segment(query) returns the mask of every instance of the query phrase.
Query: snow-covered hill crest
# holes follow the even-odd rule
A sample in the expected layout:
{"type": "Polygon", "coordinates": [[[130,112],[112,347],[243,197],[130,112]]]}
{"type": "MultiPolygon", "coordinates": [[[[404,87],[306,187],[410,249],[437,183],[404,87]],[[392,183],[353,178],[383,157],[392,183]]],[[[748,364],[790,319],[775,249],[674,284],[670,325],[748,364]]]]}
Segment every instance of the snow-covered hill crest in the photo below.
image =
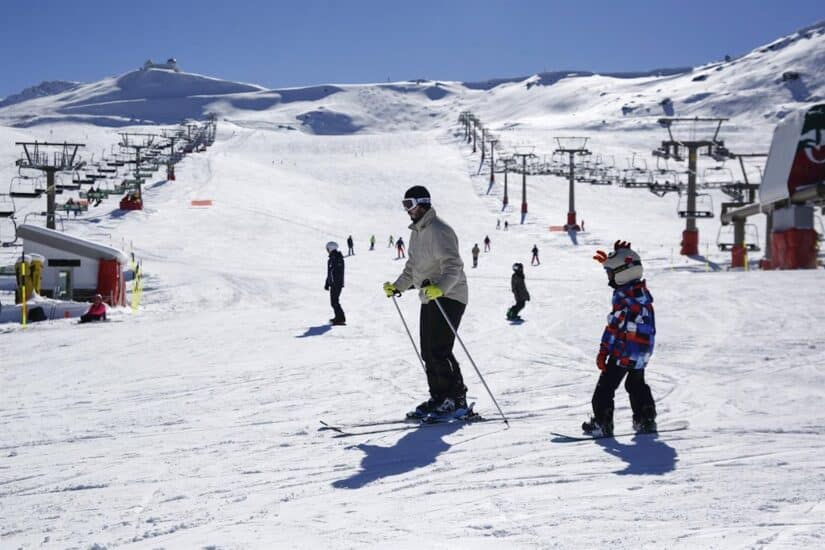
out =
{"type": "Polygon", "coordinates": [[[293,126],[309,133],[344,134],[430,128],[452,122],[460,109],[477,110],[489,124],[504,123],[509,120],[545,118],[544,125],[556,114],[574,115],[581,128],[620,129],[635,127],[642,121],[657,116],[712,116],[758,118],[772,125],[792,109],[825,98],[825,22],[821,22],[736,57],[692,68],[660,69],[646,72],[597,74],[589,71],[553,71],[527,76],[466,83],[417,80],[392,83],[356,85],[323,85],[276,90],[189,73],[160,69],[141,69],[93,83],[60,88],[37,86],[0,103],[0,125],[27,127],[60,121],[76,121],[105,126],[176,123],[183,118],[202,118],[210,111],[239,123],[269,124],[273,128],[293,126]]]}

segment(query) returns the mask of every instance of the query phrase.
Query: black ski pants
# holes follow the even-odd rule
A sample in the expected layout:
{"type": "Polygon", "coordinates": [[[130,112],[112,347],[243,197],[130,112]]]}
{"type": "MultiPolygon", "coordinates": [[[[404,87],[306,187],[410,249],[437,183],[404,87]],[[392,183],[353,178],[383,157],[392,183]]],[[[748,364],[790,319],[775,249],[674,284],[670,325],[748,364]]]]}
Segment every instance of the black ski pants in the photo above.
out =
{"type": "MultiPolygon", "coordinates": [[[[436,302],[433,300],[421,306],[420,319],[420,339],[422,359],[425,363],[430,395],[433,400],[439,402],[447,397],[465,397],[466,391],[459,365],[452,350],[456,337],[445,320],[436,302]]],[[[444,297],[437,299],[457,331],[466,306],[464,303],[444,297]]]]}
{"type": "Polygon", "coordinates": [[[342,291],[342,287],[337,285],[332,285],[329,290],[330,296],[330,302],[334,312],[334,319],[337,321],[345,321],[345,316],[344,312],[341,307],[339,301],[340,295],[342,291]]]}
{"type": "Polygon", "coordinates": [[[511,306],[510,311],[511,315],[515,317],[516,316],[518,315],[521,310],[525,307],[526,301],[524,300],[516,300],[516,301],[515,305],[511,306]]]}
{"type": "Polygon", "coordinates": [[[594,416],[600,423],[613,420],[614,402],[615,391],[626,374],[625,388],[629,395],[634,418],[638,420],[656,417],[655,404],[651,391],[644,379],[644,369],[626,369],[616,364],[615,360],[611,358],[607,363],[605,371],[601,373],[592,398],[592,404],[594,416]]]}

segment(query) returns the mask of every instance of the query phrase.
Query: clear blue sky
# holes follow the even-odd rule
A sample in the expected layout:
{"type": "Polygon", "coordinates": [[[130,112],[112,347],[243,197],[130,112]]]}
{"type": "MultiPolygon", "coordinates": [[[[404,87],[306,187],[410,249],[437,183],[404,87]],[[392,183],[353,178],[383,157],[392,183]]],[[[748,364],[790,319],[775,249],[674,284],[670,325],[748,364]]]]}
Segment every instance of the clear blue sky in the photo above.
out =
{"type": "Polygon", "coordinates": [[[351,83],[422,78],[468,81],[527,75],[546,70],[573,69],[612,72],[695,65],[741,53],[825,18],[825,0],[543,0],[293,0],[289,1],[227,0],[144,0],[129,2],[118,0],[2,0],[0,16],[0,98],[45,80],[74,80],[88,82],[135,69],[148,58],[161,61],[173,55],[184,70],[273,88],[328,83],[351,83]]]}

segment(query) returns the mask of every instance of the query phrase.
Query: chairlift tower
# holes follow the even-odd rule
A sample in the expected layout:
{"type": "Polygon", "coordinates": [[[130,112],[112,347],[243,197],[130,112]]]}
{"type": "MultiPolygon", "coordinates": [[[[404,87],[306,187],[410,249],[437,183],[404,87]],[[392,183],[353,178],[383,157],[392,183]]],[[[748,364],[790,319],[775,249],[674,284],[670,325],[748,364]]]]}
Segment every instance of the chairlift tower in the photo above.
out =
{"type": "Polygon", "coordinates": [[[62,143],[36,142],[18,142],[14,144],[23,147],[23,156],[15,162],[19,168],[38,170],[45,172],[47,180],[47,201],[46,224],[48,229],[56,230],[55,217],[55,198],[56,192],[55,173],[65,171],[75,171],[83,167],[86,163],[77,159],[77,151],[79,147],[85,147],[85,144],[64,142],[62,143]],[[44,147],[47,151],[43,151],[44,147]]]}
{"type": "Polygon", "coordinates": [[[137,187],[136,193],[138,198],[142,200],[142,185],[143,179],[141,173],[141,151],[145,149],[150,148],[154,145],[154,141],[157,135],[149,133],[125,133],[120,133],[121,139],[120,146],[124,148],[131,148],[134,152],[135,162],[135,179],[137,187]]]}
{"type": "Polygon", "coordinates": [[[566,154],[569,156],[569,195],[567,221],[565,226],[565,230],[570,230],[579,231],[580,228],[576,221],[575,198],[575,155],[584,156],[591,155],[591,151],[585,147],[589,138],[585,137],[560,137],[555,139],[559,147],[553,153],[566,154]]]}
{"type": "Polygon", "coordinates": [[[504,168],[504,189],[502,201],[502,210],[504,210],[508,205],[509,200],[508,195],[508,181],[509,163],[511,159],[502,157],[504,168]]]}
{"type": "Polygon", "coordinates": [[[525,219],[528,212],[528,206],[526,196],[526,177],[527,173],[526,164],[527,158],[536,156],[533,154],[534,146],[519,146],[514,154],[515,157],[522,157],[522,194],[521,217],[521,224],[524,224],[525,219]]]}
{"type": "Polygon", "coordinates": [[[486,128],[482,128],[481,149],[481,158],[480,160],[483,165],[483,163],[486,157],[486,150],[487,134],[487,130],[486,128]]]}
{"type": "Polygon", "coordinates": [[[659,124],[668,131],[668,137],[653,154],[658,157],[673,158],[678,161],[684,160],[681,150],[686,148],[688,164],[687,207],[685,212],[686,226],[682,237],[680,254],[687,256],[698,255],[698,243],[699,237],[696,225],[696,201],[697,193],[696,188],[697,158],[700,150],[705,149],[704,155],[715,156],[727,151],[724,147],[724,142],[718,137],[722,123],[728,120],[727,118],[691,118],[665,117],[658,120],[659,124]],[[674,125],[684,126],[688,123],[693,124],[688,132],[689,139],[675,139],[674,134],[674,125]],[[711,136],[704,139],[696,139],[696,124],[708,125],[713,131],[711,136]]]}
{"type": "MultiPolygon", "coordinates": [[[[747,199],[743,201],[740,193],[739,199],[734,202],[722,204],[722,214],[728,209],[742,207],[756,202],[756,191],[760,185],[749,181],[744,161],[745,158],[756,158],[767,157],[767,153],[743,153],[737,154],[729,153],[729,158],[738,158],[740,165],[744,183],[736,184],[737,189],[748,192],[747,199]]],[[[747,218],[734,218],[732,222],[733,226],[733,243],[731,247],[731,267],[745,267],[747,251],[754,250],[752,243],[747,243],[746,227],[747,218]]],[[[772,224],[772,212],[766,212],[766,250],[765,257],[770,260],[770,244],[772,224]]],[[[722,225],[727,225],[723,220],[722,225]]]]}
{"type": "Polygon", "coordinates": [[[179,137],[176,132],[164,132],[164,137],[169,141],[169,155],[167,163],[167,181],[173,181],[176,179],[174,166],[176,162],[175,144],[179,137]]]}
{"type": "Polygon", "coordinates": [[[494,178],[495,170],[495,159],[494,155],[495,145],[500,141],[494,138],[489,140],[490,145],[491,149],[490,162],[490,177],[489,182],[491,188],[495,182],[495,176],[494,178]]]}

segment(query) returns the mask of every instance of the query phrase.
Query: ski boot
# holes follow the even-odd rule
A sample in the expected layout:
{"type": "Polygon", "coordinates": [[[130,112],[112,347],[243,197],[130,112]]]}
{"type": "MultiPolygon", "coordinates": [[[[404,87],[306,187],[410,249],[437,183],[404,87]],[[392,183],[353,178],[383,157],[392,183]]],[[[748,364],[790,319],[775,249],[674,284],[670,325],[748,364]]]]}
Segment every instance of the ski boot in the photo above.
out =
{"type": "Polygon", "coordinates": [[[436,401],[431,398],[426,401],[420,404],[413,410],[407,413],[406,414],[406,418],[410,420],[422,420],[436,408],[438,404],[436,401]]]}
{"type": "Polygon", "coordinates": [[[657,433],[657,426],[655,418],[650,417],[644,418],[638,417],[634,415],[633,422],[633,430],[637,433],[657,433]]]}
{"type": "Polygon", "coordinates": [[[582,432],[595,438],[600,437],[613,437],[613,423],[609,420],[597,421],[595,417],[591,417],[590,421],[583,422],[582,427],[582,432]]]}
{"type": "Polygon", "coordinates": [[[424,417],[422,421],[428,423],[433,423],[465,418],[473,414],[472,407],[468,407],[464,396],[453,398],[447,397],[424,417]]]}

